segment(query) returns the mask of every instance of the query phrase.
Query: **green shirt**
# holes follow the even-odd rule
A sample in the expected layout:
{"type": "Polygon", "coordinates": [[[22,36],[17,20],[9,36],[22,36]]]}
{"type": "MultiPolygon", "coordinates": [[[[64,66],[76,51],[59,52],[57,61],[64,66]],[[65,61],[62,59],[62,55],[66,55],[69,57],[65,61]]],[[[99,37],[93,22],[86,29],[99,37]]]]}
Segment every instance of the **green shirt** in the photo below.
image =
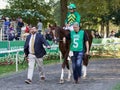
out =
{"type": "Polygon", "coordinates": [[[83,51],[83,47],[84,37],[84,30],[80,30],[80,31],[76,33],[77,32],[73,31],[70,32],[71,36],[71,41],[70,50],[73,51],[83,51]]]}
{"type": "Polygon", "coordinates": [[[67,15],[65,22],[66,24],[70,23],[71,26],[74,22],[76,22],[80,23],[80,21],[81,17],[79,13],[75,11],[75,12],[72,13],[68,12],[67,15]]]}

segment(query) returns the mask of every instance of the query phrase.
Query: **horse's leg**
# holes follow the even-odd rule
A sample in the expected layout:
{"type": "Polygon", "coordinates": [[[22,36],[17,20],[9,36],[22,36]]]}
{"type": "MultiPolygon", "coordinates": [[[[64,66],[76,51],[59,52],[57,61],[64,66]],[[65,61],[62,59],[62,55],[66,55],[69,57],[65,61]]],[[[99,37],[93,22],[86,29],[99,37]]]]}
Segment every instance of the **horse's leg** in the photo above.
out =
{"type": "Polygon", "coordinates": [[[62,57],[64,60],[62,64],[62,68],[61,72],[60,81],[59,83],[64,83],[64,75],[65,63],[65,53],[66,53],[64,44],[62,43],[64,42],[59,42],[59,48],[62,54],[62,57]]]}
{"type": "Polygon", "coordinates": [[[64,60],[62,64],[62,68],[60,80],[60,83],[64,83],[64,73],[65,65],[67,67],[68,71],[68,77],[67,81],[70,81],[71,77],[71,73],[69,64],[69,60],[67,60],[68,56],[68,53],[64,54],[65,56],[64,55],[64,60]]]}
{"type": "Polygon", "coordinates": [[[69,45],[67,48],[65,43],[59,43],[59,47],[61,52],[64,59],[63,63],[62,64],[62,70],[60,79],[60,83],[64,83],[64,78],[63,80],[64,76],[64,72],[65,66],[67,67],[68,71],[68,79],[70,82],[71,74],[71,73],[68,60],[67,60],[69,52],[69,45]],[[63,48],[64,47],[66,48],[63,48]]]}
{"type": "MultiPolygon", "coordinates": [[[[83,58],[83,65],[82,69],[83,73],[83,78],[86,78],[87,74],[87,67],[89,60],[89,55],[84,55],[83,58]]],[[[88,39],[89,43],[89,50],[90,52],[90,48],[92,43],[93,37],[91,33],[92,32],[88,32],[91,30],[87,30],[89,31],[86,31],[86,33],[88,37],[89,41],[88,39]]],[[[86,50],[86,49],[85,48],[85,50],[86,50]]]]}
{"type": "Polygon", "coordinates": [[[83,74],[83,78],[86,78],[87,74],[87,66],[83,64],[82,68],[83,74]]]}
{"type": "Polygon", "coordinates": [[[67,81],[70,81],[71,79],[71,72],[69,62],[69,60],[66,60],[66,66],[68,70],[68,76],[67,81]]]}
{"type": "Polygon", "coordinates": [[[62,83],[60,84],[64,83],[64,75],[65,63],[65,59],[64,62],[62,64],[62,69],[61,73],[60,82],[58,83],[62,83]]]}
{"type": "Polygon", "coordinates": [[[87,74],[87,68],[88,62],[89,58],[88,60],[88,55],[84,55],[83,60],[83,65],[82,69],[83,73],[83,78],[86,78],[87,74]]]}
{"type": "Polygon", "coordinates": [[[68,77],[67,81],[70,81],[71,79],[71,72],[69,63],[71,59],[70,57],[73,56],[73,52],[69,51],[71,52],[68,51],[67,53],[66,66],[68,70],[68,77]]]}

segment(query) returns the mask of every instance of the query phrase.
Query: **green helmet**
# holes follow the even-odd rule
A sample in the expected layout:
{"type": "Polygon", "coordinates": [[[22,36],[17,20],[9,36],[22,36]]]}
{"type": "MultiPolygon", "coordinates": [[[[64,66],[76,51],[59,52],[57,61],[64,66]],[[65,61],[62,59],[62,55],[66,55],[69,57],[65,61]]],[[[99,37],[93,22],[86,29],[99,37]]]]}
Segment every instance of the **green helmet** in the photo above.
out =
{"type": "Polygon", "coordinates": [[[76,5],[74,4],[70,4],[68,7],[68,9],[76,9],[76,5]]]}

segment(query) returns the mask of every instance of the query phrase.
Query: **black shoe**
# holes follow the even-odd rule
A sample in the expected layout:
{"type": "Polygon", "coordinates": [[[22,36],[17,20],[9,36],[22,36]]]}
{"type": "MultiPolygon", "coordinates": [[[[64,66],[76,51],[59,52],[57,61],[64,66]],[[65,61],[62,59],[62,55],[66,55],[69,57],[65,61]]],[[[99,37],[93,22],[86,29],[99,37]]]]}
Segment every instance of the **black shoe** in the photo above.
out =
{"type": "Polygon", "coordinates": [[[28,79],[24,81],[26,82],[24,83],[30,84],[33,82],[29,79],[28,79]]]}
{"type": "Polygon", "coordinates": [[[74,84],[79,84],[81,82],[77,80],[76,81],[75,79],[74,84]]]}
{"type": "Polygon", "coordinates": [[[42,79],[44,82],[45,78],[46,77],[41,77],[41,81],[42,79]]]}

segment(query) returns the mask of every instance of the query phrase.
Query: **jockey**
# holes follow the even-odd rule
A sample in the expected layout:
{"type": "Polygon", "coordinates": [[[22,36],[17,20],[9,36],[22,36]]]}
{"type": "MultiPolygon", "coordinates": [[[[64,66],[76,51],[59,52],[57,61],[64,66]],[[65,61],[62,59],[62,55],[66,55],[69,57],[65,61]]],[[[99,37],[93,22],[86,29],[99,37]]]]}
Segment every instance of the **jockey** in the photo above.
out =
{"type": "Polygon", "coordinates": [[[80,20],[81,16],[80,15],[75,9],[76,9],[76,5],[74,4],[70,4],[68,7],[69,12],[67,14],[65,21],[65,25],[64,29],[67,30],[65,29],[73,30],[73,24],[74,22],[78,22],[80,25],[80,20]]]}

